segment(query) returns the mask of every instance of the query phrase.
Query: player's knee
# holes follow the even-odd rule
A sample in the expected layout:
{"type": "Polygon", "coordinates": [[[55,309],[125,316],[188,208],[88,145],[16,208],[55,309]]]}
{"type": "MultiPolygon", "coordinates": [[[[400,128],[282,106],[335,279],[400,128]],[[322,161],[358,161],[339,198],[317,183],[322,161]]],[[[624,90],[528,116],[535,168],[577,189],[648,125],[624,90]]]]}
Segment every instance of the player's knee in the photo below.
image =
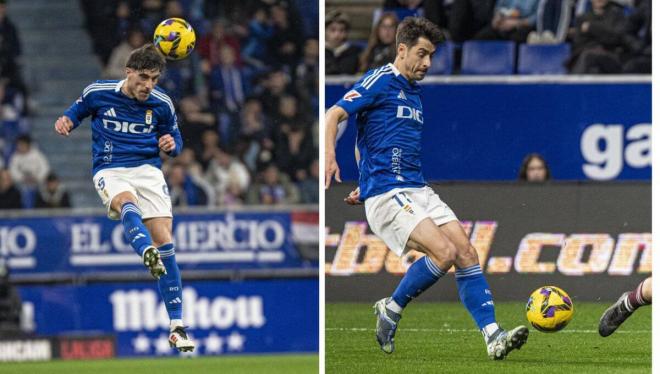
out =
{"type": "Polygon", "coordinates": [[[441,268],[449,267],[455,263],[457,256],[457,249],[455,245],[449,241],[444,239],[438,241],[432,246],[429,249],[433,258],[436,262],[441,268]]]}
{"type": "Polygon", "coordinates": [[[479,262],[478,254],[473,246],[468,243],[458,246],[456,263],[461,267],[465,266],[469,266],[475,264],[479,262]]]}
{"type": "Polygon", "coordinates": [[[121,211],[123,205],[130,202],[136,204],[137,200],[134,195],[129,192],[123,192],[115,196],[112,200],[111,205],[114,210],[121,211]]]}

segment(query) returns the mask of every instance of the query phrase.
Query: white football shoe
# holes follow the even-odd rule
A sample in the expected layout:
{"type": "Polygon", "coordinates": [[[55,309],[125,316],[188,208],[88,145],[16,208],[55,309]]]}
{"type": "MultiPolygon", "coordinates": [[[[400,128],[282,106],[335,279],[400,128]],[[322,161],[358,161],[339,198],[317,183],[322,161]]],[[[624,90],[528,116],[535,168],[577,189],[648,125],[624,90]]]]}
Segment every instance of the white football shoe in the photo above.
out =
{"type": "Polygon", "coordinates": [[[169,343],[171,347],[176,349],[181,352],[190,352],[194,351],[195,345],[194,341],[189,338],[183,326],[177,326],[170,332],[169,337],[169,343]]]}
{"type": "Polygon", "coordinates": [[[490,336],[487,345],[487,351],[490,358],[494,360],[502,360],[514,349],[519,349],[526,343],[529,333],[528,327],[523,326],[519,326],[509,331],[506,331],[500,327],[497,331],[490,336]]]}

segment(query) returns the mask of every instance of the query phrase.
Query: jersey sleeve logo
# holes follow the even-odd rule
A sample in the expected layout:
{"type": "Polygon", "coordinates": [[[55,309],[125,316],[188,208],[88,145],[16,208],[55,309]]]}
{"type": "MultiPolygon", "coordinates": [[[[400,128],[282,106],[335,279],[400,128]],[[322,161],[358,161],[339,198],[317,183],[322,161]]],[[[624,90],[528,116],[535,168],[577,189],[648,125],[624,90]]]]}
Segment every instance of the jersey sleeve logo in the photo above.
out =
{"type": "Polygon", "coordinates": [[[359,98],[363,96],[360,93],[353,89],[353,90],[348,91],[343,97],[343,99],[344,101],[353,102],[353,100],[359,98]]]}

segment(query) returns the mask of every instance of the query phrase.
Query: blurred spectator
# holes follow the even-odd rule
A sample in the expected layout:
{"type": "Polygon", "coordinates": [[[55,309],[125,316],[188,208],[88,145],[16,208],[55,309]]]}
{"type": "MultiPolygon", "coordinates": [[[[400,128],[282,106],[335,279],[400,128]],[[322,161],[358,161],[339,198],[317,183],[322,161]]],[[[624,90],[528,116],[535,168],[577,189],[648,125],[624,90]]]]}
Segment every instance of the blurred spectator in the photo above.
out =
{"type": "Polygon", "coordinates": [[[17,59],[21,54],[21,46],[17,30],[12,21],[8,18],[6,1],[2,0],[0,3],[0,52],[7,55],[13,60],[17,59]]]}
{"type": "Polygon", "coordinates": [[[9,275],[9,270],[4,259],[0,259],[0,337],[5,338],[15,339],[23,335],[21,328],[21,324],[22,304],[19,292],[14,285],[10,282],[9,275]]]}
{"type": "Polygon", "coordinates": [[[186,206],[200,206],[209,205],[209,196],[212,195],[212,188],[204,180],[187,173],[186,169],[179,163],[174,163],[169,169],[167,177],[167,182],[172,205],[177,207],[186,206]]]}
{"type": "Polygon", "coordinates": [[[627,20],[625,31],[625,35],[627,46],[627,52],[624,57],[623,73],[630,74],[651,74],[652,41],[651,0],[637,0],[637,6],[627,20]]]}
{"type": "Polygon", "coordinates": [[[240,68],[238,67],[234,50],[230,46],[225,46],[220,49],[220,64],[212,67],[209,79],[210,99],[211,107],[214,112],[226,111],[234,113],[238,111],[244,100],[245,96],[245,86],[244,77],[240,68]]]}
{"type": "Polygon", "coordinates": [[[217,131],[213,130],[207,130],[202,133],[201,145],[202,143],[201,153],[196,156],[202,166],[203,170],[207,170],[210,162],[214,158],[216,153],[219,149],[219,137],[217,131]]]}
{"type": "Polygon", "coordinates": [[[27,208],[33,208],[35,201],[36,193],[38,186],[44,182],[50,170],[49,164],[43,153],[34,146],[29,135],[21,135],[16,142],[16,149],[9,163],[9,170],[13,179],[21,191],[23,202],[23,206],[27,208]]]}
{"type": "Polygon", "coordinates": [[[302,54],[301,49],[303,43],[302,22],[284,3],[279,3],[271,7],[271,12],[274,29],[273,37],[269,40],[270,58],[277,62],[276,66],[286,66],[288,71],[292,72],[302,54]]]}
{"type": "Polygon", "coordinates": [[[459,43],[474,38],[477,33],[481,30],[488,27],[493,18],[493,11],[495,4],[495,0],[455,0],[452,5],[448,22],[450,35],[452,40],[459,43]]]}
{"type": "Polygon", "coordinates": [[[396,46],[395,44],[396,30],[398,23],[398,19],[395,13],[385,12],[380,17],[375,26],[372,30],[369,38],[367,46],[360,56],[359,63],[359,68],[360,72],[364,72],[394,61],[396,54],[396,46]]]}
{"type": "MultiPolygon", "coordinates": [[[[193,150],[189,148],[184,148],[179,156],[175,159],[177,163],[183,167],[186,172],[192,176],[197,179],[203,179],[204,173],[202,167],[196,159],[193,150]]],[[[172,159],[169,160],[173,161],[172,159]]]]}
{"type": "Polygon", "coordinates": [[[314,159],[310,165],[308,169],[308,173],[307,178],[300,183],[301,201],[303,203],[310,204],[319,203],[319,166],[318,159],[314,159]]]}
{"type": "Polygon", "coordinates": [[[491,23],[477,33],[473,38],[480,40],[491,40],[495,39],[502,40],[511,40],[520,43],[525,42],[529,33],[533,30],[536,25],[538,4],[540,0],[497,0],[494,10],[494,14],[491,23]]]}
{"type": "Polygon", "coordinates": [[[306,39],[304,46],[303,60],[298,65],[295,70],[296,80],[296,89],[305,106],[314,109],[314,114],[318,114],[319,86],[319,44],[317,39],[306,39]]]}
{"type": "Polygon", "coordinates": [[[275,164],[271,163],[261,172],[256,184],[252,184],[248,192],[248,198],[247,200],[249,204],[275,205],[286,204],[294,204],[299,202],[299,193],[295,186],[290,181],[286,174],[281,173],[275,164]]]}
{"type": "Polygon", "coordinates": [[[358,64],[360,48],[349,43],[348,38],[348,33],[350,29],[350,23],[347,16],[343,13],[338,11],[330,11],[326,13],[325,24],[325,55],[326,75],[350,74],[354,74],[358,72],[358,64]]]}
{"type": "Polygon", "coordinates": [[[219,205],[235,205],[240,203],[248,188],[250,183],[250,175],[248,169],[236,158],[221,149],[216,151],[214,159],[210,162],[207,170],[206,177],[210,184],[214,187],[216,199],[219,205]]]}
{"type": "Polygon", "coordinates": [[[61,183],[57,175],[53,173],[49,173],[44,184],[41,185],[37,194],[35,208],[70,208],[71,206],[69,194],[61,183]]]}
{"type": "Polygon", "coordinates": [[[518,179],[521,181],[532,182],[544,182],[551,179],[550,171],[544,158],[540,154],[532,153],[525,157],[519,171],[518,179]]]}
{"type": "MultiPolygon", "coordinates": [[[[424,1],[423,6],[423,13],[424,17],[428,19],[437,25],[442,29],[448,29],[449,15],[451,8],[456,1],[457,0],[438,0],[436,1],[424,1]]],[[[479,0],[482,1],[487,1],[485,0],[479,0]]]]}
{"type": "Polygon", "coordinates": [[[202,60],[201,66],[202,70],[205,74],[210,74],[212,66],[220,64],[220,52],[223,47],[230,47],[234,52],[236,65],[241,66],[240,55],[240,44],[239,40],[228,32],[228,21],[221,19],[216,19],[211,26],[211,32],[201,37],[197,44],[196,49],[202,60]]]}
{"type": "Polygon", "coordinates": [[[280,98],[290,92],[290,77],[284,72],[280,70],[274,70],[268,74],[265,80],[261,85],[263,89],[258,99],[262,102],[264,113],[270,118],[274,118],[278,116],[280,98]]]}
{"type": "Polygon", "coordinates": [[[18,184],[35,186],[44,182],[50,170],[48,161],[40,150],[32,143],[32,138],[28,135],[23,135],[17,138],[16,145],[16,150],[10,161],[9,168],[12,177],[18,184]]]}
{"type": "Polygon", "coordinates": [[[592,10],[577,18],[576,23],[575,35],[572,47],[572,51],[567,66],[572,74],[617,74],[622,72],[621,53],[623,46],[623,36],[625,31],[626,21],[623,9],[618,5],[607,0],[592,0],[592,10]]]}
{"type": "Polygon", "coordinates": [[[301,182],[307,178],[307,168],[317,156],[317,152],[314,148],[309,127],[299,122],[290,122],[282,125],[280,133],[276,142],[275,151],[276,161],[279,169],[288,175],[290,179],[297,182],[301,182]]]}
{"type": "Polygon", "coordinates": [[[423,0],[385,0],[382,7],[386,9],[395,8],[417,9],[421,7],[423,0]]]}
{"type": "Polygon", "coordinates": [[[22,206],[22,197],[20,191],[16,187],[13,182],[11,175],[7,169],[0,169],[0,209],[20,209],[22,206]]]}
{"type": "Polygon", "coordinates": [[[546,0],[540,1],[537,13],[537,23],[536,30],[531,32],[528,36],[527,41],[530,44],[554,44],[563,42],[566,38],[572,18],[574,0],[546,0]]]}
{"type": "Polygon", "coordinates": [[[255,11],[248,25],[249,35],[244,44],[242,55],[245,61],[256,68],[260,69],[265,67],[264,61],[268,61],[268,43],[273,34],[273,28],[272,23],[268,17],[267,9],[264,7],[258,7],[255,11]]]}
{"type": "Polygon", "coordinates": [[[135,28],[128,31],[126,38],[118,46],[113,49],[103,73],[103,77],[106,79],[122,79],[126,77],[126,63],[131,52],[145,44],[146,40],[144,35],[140,29],[135,28]]]}
{"type": "Polygon", "coordinates": [[[205,131],[210,130],[215,131],[217,125],[215,115],[207,109],[203,108],[201,100],[195,96],[189,96],[182,99],[179,103],[179,118],[181,122],[180,130],[186,146],[191,148],[197,154],[201,154],[203,148],[202,139],[202,135],[205,131]]]}

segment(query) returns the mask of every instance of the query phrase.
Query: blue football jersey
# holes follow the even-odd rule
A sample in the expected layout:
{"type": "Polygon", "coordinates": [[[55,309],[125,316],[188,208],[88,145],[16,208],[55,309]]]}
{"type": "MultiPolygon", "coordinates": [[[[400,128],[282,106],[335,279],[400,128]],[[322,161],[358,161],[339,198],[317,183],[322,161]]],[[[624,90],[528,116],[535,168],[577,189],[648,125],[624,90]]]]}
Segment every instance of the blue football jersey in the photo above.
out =
{"type": "Polygon", "coordinates": [[[121,90],[124,81],[110,80],[99,80],[86,87],[79,98],[63,113],[74,122],[74,128],[78,127],[84,118],[91,116],[93,165],[93,174],[103,169],[121,167],[133,167],[150,164],[160,168],[161,162],[159,155],[158,139],[163,135],[170,134],[174,139],[177,147],[168,154],[173,157],[179,154],[182,148],[182,140],[178,127],[174,106],[170,98],[157,86],[144,103],[125,95],[121,90]]]}
{"type": "Polygon", "coordinates": [[[350,115],[356,115],[357,131],[357,146],[360,153],[359,172],[360,199],[365,200],[370,197],[384,193],[394,188],[413,187],[422,187],[426,185],[421,168],[421,148],[423,120],[421,97],[421,88],[416,82],[410,83],[391,63],[382,67],[367,72],[336,104],[350,115]]]}

